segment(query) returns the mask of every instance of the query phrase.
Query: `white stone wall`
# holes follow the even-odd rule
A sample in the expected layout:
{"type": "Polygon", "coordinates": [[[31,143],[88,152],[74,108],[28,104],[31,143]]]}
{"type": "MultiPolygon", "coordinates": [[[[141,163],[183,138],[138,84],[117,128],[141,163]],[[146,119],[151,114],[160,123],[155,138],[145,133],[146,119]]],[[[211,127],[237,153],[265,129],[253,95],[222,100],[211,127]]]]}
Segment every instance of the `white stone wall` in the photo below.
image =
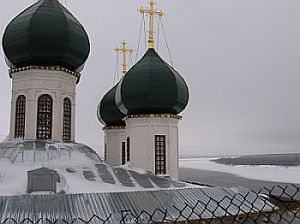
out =
{"type": "Polygon", "coordinates": [[[15,117],[16,101],[19,95],[24,95],[26,98],[26,108],[25,131],[25,139],[36,139],[37,113],[37,107],[38,99],[41,95],[46,94],[50,95],[53,100],[52,132],[52,140],[57,141],[62,141],[63,135],[63,100],[67,97],[71,101],[72,107],[71,139],[73,142],[75,139],[75,113],[76,91],[76,85],[77,77],[62,71],[39,69],[31,69],[29,70],[17,72],[12,74],[12,91],[11,106],[10,129],[9,139],[13,139],[15,132],[15,117]]]}
{"type": "Polygon", "coordinates": [[[144,117],[142,118],[126,118],[126,138],[130,136],[130,156],[131,154],[130,165],[133,167],[141,168],[141,169],[155,173],[155,135],[166,135],[166,175],[167,175],[173,178],[178,179],[178,170],[179,166],[178,155],[178,126],[179,118],[166,118],[144,117]]]}
{"type": "Polygon", "coordinates": [[[119,127],[121,128],[110,129],[106,128],[104,131],[105,146],[106,154],[105,162],[110,165],[113,166],[118,166],[122,165],[122,142],[125,142],[125,150],[126,148],[126,147],[125,127],[123,128],[119,127]]]}

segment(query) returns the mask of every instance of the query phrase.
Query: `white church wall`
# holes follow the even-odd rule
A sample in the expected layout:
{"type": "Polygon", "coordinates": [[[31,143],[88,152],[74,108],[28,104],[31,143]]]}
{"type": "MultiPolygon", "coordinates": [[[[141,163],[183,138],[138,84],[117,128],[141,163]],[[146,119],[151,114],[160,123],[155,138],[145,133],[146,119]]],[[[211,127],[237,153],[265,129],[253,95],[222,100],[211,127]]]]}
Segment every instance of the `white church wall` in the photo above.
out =
{"type": "Polygon", "coordinates": [[[17,98],[21,95],[26,96],[25,129],[25,139],[36,139],[37,114],[38,100],[41,95],[46,94],[50,95],[53,100],[52,131],[52,140],[57,141],[62,141],[63,135],[63,100],[67,97],[71,102],[72,106],[71,129],[71,141],[75,140],[75,117],[76,85],[77,77],[63,71],[40,69],[32,69],[16,72],[11,74],[12,78],[12,89],[11,108],[10,131],[9,138],[14,140],[15,130],[15,124],[16,102],[17,98]]]}
{"type": "Polygon", "coordinates": [[[170,176],[173,178],[178,179],[178,124],[179,120],[178,118],[164,117],[141,117],[137,118],[126,118],[126,137],[130,137],[130,166],[140,168],[150,172],[155,173],[155,135],[162,135],[166,136],[166,175],[170,176]]]}
{"type": "MultiPolygon", "coordinates": [[[[105,162],[110,165],[113,166],[118,166],[122,165],[122,142],[125,142],[125,146],[126,146],[125,127],[124,128],[120,127],[121,128],[116,128],[112,129],[108,128],[104,129],[105,149],[105,162]]],[[[126,157],[125,160],[126,162],[126,157]]]]}

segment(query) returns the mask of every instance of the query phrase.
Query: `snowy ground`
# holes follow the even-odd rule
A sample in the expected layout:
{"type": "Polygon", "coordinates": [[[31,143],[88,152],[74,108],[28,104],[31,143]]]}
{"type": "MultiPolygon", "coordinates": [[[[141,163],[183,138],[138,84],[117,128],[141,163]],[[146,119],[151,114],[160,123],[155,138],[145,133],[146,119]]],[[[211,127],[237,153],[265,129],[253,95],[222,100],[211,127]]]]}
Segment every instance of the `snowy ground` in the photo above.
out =
{"type": "Polygon", "coordinates": [[[179,165],[182,167],[197,169],[213,171],[225,172],[247,178],[252,179],[270,181],[287,183],[291,183],[300,184],[300,166],[294,167],[267,166],[232,166],[224,165],[209,161],[217,158],[189,158],[187,159],[180,159],[179,165]]]}

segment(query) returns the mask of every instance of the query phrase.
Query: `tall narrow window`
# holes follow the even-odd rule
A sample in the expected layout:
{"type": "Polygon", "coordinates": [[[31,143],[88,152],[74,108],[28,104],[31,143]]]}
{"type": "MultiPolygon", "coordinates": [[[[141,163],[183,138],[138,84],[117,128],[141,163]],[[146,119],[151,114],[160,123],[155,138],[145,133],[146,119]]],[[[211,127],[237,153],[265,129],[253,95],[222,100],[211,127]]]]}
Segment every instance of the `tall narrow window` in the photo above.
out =
{"type": "Polygon", "coordinates": [[[126,162],[126,143],[124,142],[122,142],[122,164],[123,166],[126,162]]]}
{"type": "Polygon", "coordinates": [[[18,97],[16,103],[16,108],[15,125],[15,138],[24,138],[25,136],[25,120],[26,104],[26,100],[25,96],[22,95],[18,97]]]}
{"type": "Polygon", "coordinates": [[[63,140],[66,141],[70,141],[71,139],[71,111],[72,113],[71,105],[71,101],[67,98],[65,98],[64,101],[63,122],[63,140]]]}
{"type": "Polygon", "coordinates": [[[130,160],[130,137],[127,137],[127,162],[131,161],[130,160]]]}
{"type": "Polygon", "coordinates": [[[155,174],[166,174],[166,136],[164,135],[155,135],[155,174]]]}
{"type": "Polygon", "coordinates": [[[37,121],[37,139],[51,139],[52,137],[52,121],[53,101],[51,97],[52,96],[47,95],[43,95],[39,97],[38,102],[37,121]]]}
{"type": "Polygon", "coordinates": [[[104,160],[107,164],[108,161],[107,160],[107,146],[105,142],[104,147],[104,160]]]}

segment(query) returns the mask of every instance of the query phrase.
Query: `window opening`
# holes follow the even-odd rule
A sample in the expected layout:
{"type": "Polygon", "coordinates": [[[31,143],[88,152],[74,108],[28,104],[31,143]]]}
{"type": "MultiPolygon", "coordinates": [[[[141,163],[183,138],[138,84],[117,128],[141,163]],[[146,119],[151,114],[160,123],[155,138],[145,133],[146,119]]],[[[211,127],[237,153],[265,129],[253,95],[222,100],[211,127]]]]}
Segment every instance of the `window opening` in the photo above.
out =
{"type": "Polygon", "coordinates": [[[155,135],[155,174],[166,174],[166,136],[164,135],[155,135]]]}
{"type": "Polygon", "coordinates": [[[71,139],[71,112],[72,114],[71,101],[67,98],[65,98],[64,101],[63,119],[63,141],[70,141],[71,139]]]}
{"type": "Polygon", "coordinates": [[[130,160],[130,137],[127,137],[127,162],[131,161],[130,160]]]}
{"type": "Polygon", "coordinates": [[[43,95],[39,97],[38,102],[37,121],[37,139],[51,139],[52,137],[52,120],[53,102],[52,97],[48,95],[43,95]]]}
{"type": "Polygon", "coordinates": [[[122,142],[122,164],[123,166],[126,162],[126,143],[124,142],[122,142]]]}
{"type": "Polygon", "coordinates": [[[22,95],[17,98],[16,105],[15,130],[15,138],[24,138],[25,136],[25,120],[26,104],[26,100],[25,96],[22,95]]]}

